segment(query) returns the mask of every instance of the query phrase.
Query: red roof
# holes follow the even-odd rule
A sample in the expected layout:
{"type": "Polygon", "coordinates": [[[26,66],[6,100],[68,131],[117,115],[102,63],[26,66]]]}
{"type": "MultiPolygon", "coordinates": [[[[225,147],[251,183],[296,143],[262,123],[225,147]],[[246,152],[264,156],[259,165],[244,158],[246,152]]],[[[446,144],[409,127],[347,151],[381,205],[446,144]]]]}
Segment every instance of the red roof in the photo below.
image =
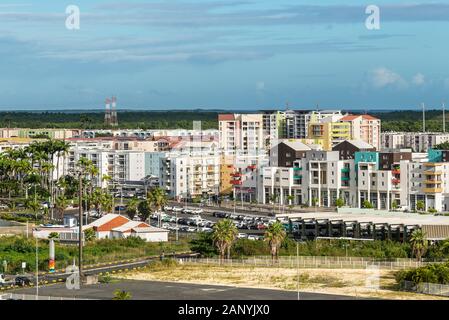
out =
{"type": "Polygon", "coordinates": [[[360,117],[365,120],[379,120],[378,118],[372,117],[374,116],[363,114],[365,115],[349,115],[345,116],[339,120],[342,121],[352,121],[360,117]]]}
{"type": "Polygon", "coordinates": [[[231,121],[235,120],[235,118],[233,114],[222,114],[218,115],[218,120],[221,121],[231,121]]]}

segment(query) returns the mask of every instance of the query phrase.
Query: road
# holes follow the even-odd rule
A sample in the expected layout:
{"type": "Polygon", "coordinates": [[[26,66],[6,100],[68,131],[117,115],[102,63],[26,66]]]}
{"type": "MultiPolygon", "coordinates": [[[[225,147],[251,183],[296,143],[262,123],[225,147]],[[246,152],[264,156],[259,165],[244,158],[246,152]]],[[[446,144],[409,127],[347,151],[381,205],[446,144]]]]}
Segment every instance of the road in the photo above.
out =
{"type": "MultiPolygon", "coordinates": [[[[145,281],[133,280],[119,280],[118,282],[85,286],[78,290],[67,290],[64,284],[59,284],[42,287],[38,290],[41,296],[89,299],[103,300],[112,298],[114,290],[118,289],[130,292],[134,300],[297,300],[298,294],[294,291],[289,291],[236,287],[230,286],[208,285],[192,284],[172,282],[145,281]]],[[[354,300],[354,297],[300,292],[300,300],[354,300]]],[[[17,294],[34,294],[36,289],[30,288],[13,290],[17,294]]]]}
{"type": "MultiPolygon", "coordinates": [[[[147,266],[151,261],[158,260],[160,257],[149,257],[149,258],[136,261],[119,263],[115,263],[91,267],[83,269],[83,275],[92,275],[109,272],[110,273],[127,269],[130,269],[147,266]]],[[[53,273],[39,274],[39,283],[47,281],[50,283],[61,279],[65,280],[67,278],[68,274],[64,272],[57,272],[53,273]]],[[[176,254],[175,257],[178,258],[185,258],[195,256],[195,254],[176,254]]],[[[35,274],[28,274],[27,276],[34,284],[35,280],[35,274]]],[[[8,281],[4,286],[8,286],[14,282],[8,281]]],[[[166,258],[173,257],[170,253],[165,255],[166,258]]],[[[9,276],[9,278],[13,278],[15,276],[9,276]]]]}

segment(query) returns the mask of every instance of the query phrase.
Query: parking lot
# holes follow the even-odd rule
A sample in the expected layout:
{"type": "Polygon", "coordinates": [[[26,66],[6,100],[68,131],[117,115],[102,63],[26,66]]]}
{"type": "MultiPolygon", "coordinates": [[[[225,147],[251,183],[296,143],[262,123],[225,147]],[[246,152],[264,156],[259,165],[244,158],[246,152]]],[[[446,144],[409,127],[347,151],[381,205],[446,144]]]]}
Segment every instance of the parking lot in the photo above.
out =
{"type": "Polygon", "coordinates": [[[239,230],[238,238],[246,238],[252,240],[261,240],[263,234],[270,224],[277,221],[272,217],[252,215],[222,211],[215,211],[205,210],[201,208],[172,206],[165,206],[163,212],[157,213],[153,213],[150,217],[152,225],[157,225],[160,215],[161,223],[161,227],[174,231],[191,233],[198,232],[212,232],[214,224],[221,219],[231,219],[239,230]]]}

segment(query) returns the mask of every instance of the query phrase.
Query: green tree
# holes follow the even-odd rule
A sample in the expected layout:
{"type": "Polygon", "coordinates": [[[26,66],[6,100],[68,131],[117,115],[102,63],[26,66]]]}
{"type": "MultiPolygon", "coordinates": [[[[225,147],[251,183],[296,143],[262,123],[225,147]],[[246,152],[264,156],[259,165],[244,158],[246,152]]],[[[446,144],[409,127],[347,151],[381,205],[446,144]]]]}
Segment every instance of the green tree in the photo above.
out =
{"type": "Polygon", "coordinates": [[[137,197],[135,197],[131,199],[130,200],[127,204],[126,211],[126,213],[131,220],[133,220],[137,213],[137,212],[139,201],[137,197]]]}
{"type": "Polygon", "coordinates": [[[417,258],[418,261],[421,261],[422,258],[426,252],[427,251],[428,243],[425,233],[421,229],[417,229],[412,232],[410,239],[410,241],[412,248],[413,255],[417,258]]]}
{"type": "Polygon", "coordinates": [[[276,222],[270,225],[266,231],[264,236],[264,240],[267,241],[270,247],[270,251],[272,258],[273,262],[278,259],[279,250],[282,243],[286,236],[286,232],[282,223],[278,221],[276,221],[276,222]]]}
{"type": "Polygon", "coordinates": [[[416,202],[416,210],[419,211],[424,211],[425,209],[425,205],[424,201],[420,200],[416,202]]]}
{"type": "Polygon", "coordinates": [[[393,200],[391,206],[394,212],[396,209],[397,211],[398,205],[396,200],[393,200]]]}
{"type": "Polygon", "coordinates": [[[59,233],[55,232],[51,232],[48,237],[48,239],[58,239],[59,237],[59,233]]]}
{"type": "Polygon", "coordinates": [[[342,198],[338,198],[337,200],[336,198],[336,206],[339,208],[343,207],[345,204],[344,200],[342,198]]]}
{"type": "Polygon", "coordinates": [[[213,228],[212,237],[214,244],[217,248],[219,252],[221,262],[224,258],[225,252],[228,251],[228,259],[229,257],[230,247],[231,247],[236,238],[238,233],[238,229],[232,221],[228,219],[222,219],[215,224],[213,228]]]}
{"type": "Polygon", "coordinates": [[[151,213],[151,209],[149,206],[147,201],[141,201],[138,205],[138,215],[141,220],[142,221],[146,221],[149,217],[151,213]]]}
{"type": "Polygon", "coordinates": [[[364,200],[362,204],[362,206],[363,208],[372,209],[373,207],[372,203],[370,201],[366,200],[364,200]]]}
{"type": "Polygon", "coordinates": [[[84,230],[84,235],[85,241],[89,242],[95,240],[96,236],[96,234],[94,230],[92,229],[94,228],[89,228],[84,230]]]}

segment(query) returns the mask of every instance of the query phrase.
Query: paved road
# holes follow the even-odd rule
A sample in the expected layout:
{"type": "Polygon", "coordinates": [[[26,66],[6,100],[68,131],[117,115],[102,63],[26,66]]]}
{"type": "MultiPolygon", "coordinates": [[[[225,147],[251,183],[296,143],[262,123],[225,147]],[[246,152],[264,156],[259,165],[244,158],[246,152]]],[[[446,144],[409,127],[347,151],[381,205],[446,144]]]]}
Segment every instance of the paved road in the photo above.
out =
{"type": "MultiPolygon", "coordinates": [[[[183,283],[148,281],[126,280],[120,280],[119,282],[106,284],[100,284],[85,286],[80,290],[75,291],[71,290],[67,290],[63,284],[59,284],[40,288],[38,293],[42,296],[46,296],[72,298],[93,299],[101,300],[112,298],[114,290],[118,289],[127,291],[132,294],[133,299],[140,300],[297,300],[297,292],[289,291],[273,290],[212,285],[187,284],[183,283]]],[[[345,296],[320,294],[316,293],[306,293],[302,292],[300,295],[300,300],[353,300],[356,298],[345,296]]],[[[24,289],[17,289],[11,292],[19,294],[34,294],[36,289],[30,288],[24,289]]]]}

